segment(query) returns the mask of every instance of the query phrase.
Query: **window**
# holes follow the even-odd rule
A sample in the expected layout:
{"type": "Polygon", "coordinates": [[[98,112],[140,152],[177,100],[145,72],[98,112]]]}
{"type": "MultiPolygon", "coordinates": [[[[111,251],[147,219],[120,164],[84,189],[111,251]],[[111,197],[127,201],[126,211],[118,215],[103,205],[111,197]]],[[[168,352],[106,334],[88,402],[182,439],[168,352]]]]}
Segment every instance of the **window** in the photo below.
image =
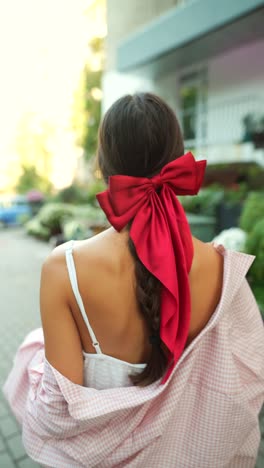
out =
{"type": "Polygon", "coordinates": [[[180,80],[180,112],[182,128],[186,147],[196,147],[201,145],[205,142],[206,136],[206,120],[207,114],[206,110],[207,98],[207,81],[206,72],[203,70],[182,76],[180,80]]]}

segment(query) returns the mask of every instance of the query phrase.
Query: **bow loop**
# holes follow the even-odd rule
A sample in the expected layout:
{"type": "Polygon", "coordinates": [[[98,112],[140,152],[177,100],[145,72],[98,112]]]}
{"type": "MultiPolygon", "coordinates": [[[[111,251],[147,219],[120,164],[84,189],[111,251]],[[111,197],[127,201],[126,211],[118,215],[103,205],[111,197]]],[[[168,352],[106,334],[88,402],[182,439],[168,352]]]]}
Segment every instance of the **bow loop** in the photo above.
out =
{"type": "Polygon", "coordinates": [[[192,238],[188,222],[182,206],[175,195],[192,195],[197,194],[201,185],[206,165],[205,161],[196,162],[192,154],[188,153],[164,166],[160,173],[151,178],[118,175],[110,177],[108,190],[96,196],[110,223],[119,231],[132,221],[130,236],[135,246],[137,254],[143,265],[161,282],[160,338],[166,346],[170,354],[170,365],[162,383],[167,380],[173,368],[182,354],[188,337],[191,311],[190,291],[188,278],[193,256],[192,238]]]}
{"type": "Polygon", "coordinates": [[[202,183],[203,178],[206,165],[206,161],[202,160],[197,162],[190,151],[183,156],[169,163],[162,169],[161,173],[161,177],[164,183],[166,182],[170,184],[174,191],[176,195],[193,195],[197,194],[199,190],[202,183]]]}

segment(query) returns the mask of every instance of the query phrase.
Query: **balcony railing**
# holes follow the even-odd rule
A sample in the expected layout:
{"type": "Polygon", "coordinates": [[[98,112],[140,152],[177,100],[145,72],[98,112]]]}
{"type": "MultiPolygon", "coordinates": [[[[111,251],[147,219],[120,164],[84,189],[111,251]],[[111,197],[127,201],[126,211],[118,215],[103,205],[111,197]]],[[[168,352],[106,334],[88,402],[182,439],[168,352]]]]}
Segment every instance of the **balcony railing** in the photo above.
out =
{"type": "Polygon", "coordinates": [[[184,130],[184,121],[187,131],[192,138],[185,137],[185,143],[186,149],[191,149],[215,145],[226,145],[237,144],[242,142],[249,141],[249,136],[244,118],[249,115],[258,116],[264,118],[264,96],[246,96],[233,99],[227,99],[219,101],[215,98],[209,98],[207,103],[201,111],[197,105],[197,109],[189,109],[182,112],[180,118],[184,130]]]}

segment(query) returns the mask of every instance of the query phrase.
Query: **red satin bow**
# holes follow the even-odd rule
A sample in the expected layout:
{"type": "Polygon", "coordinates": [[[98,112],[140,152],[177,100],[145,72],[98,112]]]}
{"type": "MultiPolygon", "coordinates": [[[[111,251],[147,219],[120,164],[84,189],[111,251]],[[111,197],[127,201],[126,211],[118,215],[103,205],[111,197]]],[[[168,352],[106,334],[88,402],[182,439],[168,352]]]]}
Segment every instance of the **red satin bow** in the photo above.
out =
{"type": "Polygon", "coordinates": [[[168,370],[163,379],[162,384],[167,380],[173,368],[182,354],[188,337],[191,309],[190,292],[188,276],[191,267],[193,255],[193,248],[191,234],[188,222],[182,206],[175,195],[193,195],[197,194],[201,185],[207,161],[196,161],[190,152],[164,166],[160,173],[151,178],[118,175],[109,177],[109,189],[97,195],[100,205],[112,226],[119,231],[127,225],[129,221],[133,220],[130,231],[130,235],[136,249],[138,257],[148,270],[162,283],[161,304],[160,338],[169,350],[171,358],[168,370]]]}

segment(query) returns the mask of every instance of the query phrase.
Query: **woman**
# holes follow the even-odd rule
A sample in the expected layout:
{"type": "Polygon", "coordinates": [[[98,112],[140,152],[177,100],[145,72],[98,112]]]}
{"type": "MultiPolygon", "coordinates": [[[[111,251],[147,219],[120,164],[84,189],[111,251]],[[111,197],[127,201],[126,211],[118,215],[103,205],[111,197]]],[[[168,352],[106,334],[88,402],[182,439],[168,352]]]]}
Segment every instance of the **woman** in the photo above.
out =
{"type": "Polygon", "coordinates": [[[177,467],[181,468],[254,467],[259,441],[258,414],[264,399],[264,332],[259,312],[245,276],[254,258],[205,243],[191,236],[187,220],[176,195],[196,195],[201,184],[205,166],[205,161],[196,162],[190,153],[185,155],[179,124],[172,110],[157,96],[147,93],[122,97],[106,113],[99,132],[98,161],[108,189],[97,198],[113,227],[89,240],[68,243],[55,249],[43,266],[40,297],[44,342],[40,329],[29,335],[17,355],[14,367],[5,386],[5,393],[18,419],[23,425],[23,440],[29,455],[42,464],[57,467],[177,467]]]}

